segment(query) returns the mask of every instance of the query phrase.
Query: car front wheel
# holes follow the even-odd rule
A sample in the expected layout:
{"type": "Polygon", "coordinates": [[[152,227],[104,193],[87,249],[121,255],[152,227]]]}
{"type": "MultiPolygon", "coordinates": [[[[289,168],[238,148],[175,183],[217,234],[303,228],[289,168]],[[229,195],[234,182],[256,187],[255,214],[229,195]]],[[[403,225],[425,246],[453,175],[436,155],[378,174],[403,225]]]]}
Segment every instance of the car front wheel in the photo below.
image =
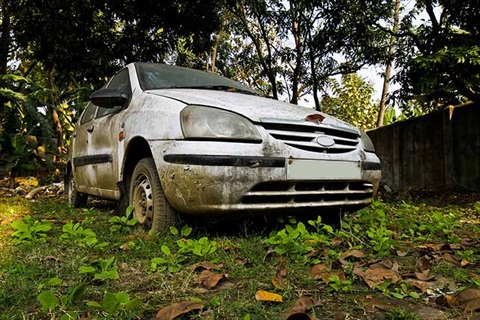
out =
{"type": "Polygon", "coordinates": [[[178,216],[175,210],[170,204],[166,198],[162,188],[155,164],[153,158],[144,158],[138,162],[133,172],[129,188],[129,205],[133,206],[134,216],[140,224],[144,225],[146,229],[155,233],[168,230],[169,226],[174,226],[178,220],[178,216]]]}
{"type": "Polygon", "coordinates": [[[87,203],[88,195],[81,193],[77,192],[75,186],[75,181],[72,170],[71,169],[68,175],[68,180],[66,184],[67,194],[69,204],[73,206],[75,208],[85,207],[87,203]]]}

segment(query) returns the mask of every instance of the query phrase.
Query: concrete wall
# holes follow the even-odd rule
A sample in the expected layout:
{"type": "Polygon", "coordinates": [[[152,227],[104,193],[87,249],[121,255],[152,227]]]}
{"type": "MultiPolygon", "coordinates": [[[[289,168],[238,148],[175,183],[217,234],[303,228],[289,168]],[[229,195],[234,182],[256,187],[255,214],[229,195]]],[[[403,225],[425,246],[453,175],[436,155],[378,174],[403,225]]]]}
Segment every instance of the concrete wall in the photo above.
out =
{"type": "Polygon", "coordinates": [[[463,188],[480,191],[480,105],[459,106],[454,109],[451,120],[449,117],[449,110],[438,112],[369,131],[368,133],[375,145],[377,154],[382,162],[382,181],[394,190],[463,188]]]}

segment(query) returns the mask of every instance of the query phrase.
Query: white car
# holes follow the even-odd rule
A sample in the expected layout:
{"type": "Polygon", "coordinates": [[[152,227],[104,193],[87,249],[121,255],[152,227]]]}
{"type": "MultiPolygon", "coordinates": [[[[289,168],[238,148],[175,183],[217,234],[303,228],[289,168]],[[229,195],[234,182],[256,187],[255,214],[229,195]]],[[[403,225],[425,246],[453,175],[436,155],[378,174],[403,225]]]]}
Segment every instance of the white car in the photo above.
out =
{"type": "Polygon", "coordinates": [[[90,102],[81,115],[72,136],[70,155],[66,171],[66,188],[70,203],[76,207],[84,205],[89,195],[119,201],[121,209],[132,204],[135,218],[149,230],[162,231],[175,223],[179,214],[200,215],[228,215],[244,212],[259,214],[271,211],[296,214],[330,212],[332,208],[337,212],[349,212],[368,205],[377,191],[381,174],[380,162],[367,135],[353,126],[328,115],[303,107],[260,96],[254,91],[232,80],[205,72],[176,66],[152,63],[131,63],[114,75],[107,85],[91,95],[90,102]]]}

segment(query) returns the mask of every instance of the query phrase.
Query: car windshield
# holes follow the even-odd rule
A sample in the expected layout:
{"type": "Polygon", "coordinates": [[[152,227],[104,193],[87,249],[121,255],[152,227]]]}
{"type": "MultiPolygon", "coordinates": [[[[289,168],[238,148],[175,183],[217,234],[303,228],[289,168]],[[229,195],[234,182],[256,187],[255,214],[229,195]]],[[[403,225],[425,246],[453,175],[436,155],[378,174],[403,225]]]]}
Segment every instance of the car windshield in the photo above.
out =
{"type": "Polygon", "coordinates": [[[187,68],[170,65],[153,63],[136,63],[140,84],[144,91],[145,90],[179,88],[192,88],[216,90],[221,90],[246,93],[258,95],[257,92],[233,80],[206,72],[187,68]]]}

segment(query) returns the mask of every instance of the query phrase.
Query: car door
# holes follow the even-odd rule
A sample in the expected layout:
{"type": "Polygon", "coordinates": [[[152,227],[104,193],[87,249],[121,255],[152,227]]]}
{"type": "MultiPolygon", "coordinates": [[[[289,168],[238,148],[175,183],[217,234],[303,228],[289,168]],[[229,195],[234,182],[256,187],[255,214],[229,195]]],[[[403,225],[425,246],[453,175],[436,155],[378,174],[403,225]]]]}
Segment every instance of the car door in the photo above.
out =
{"type": "MultiPolygon", "coordinates": [[[[93,151],[92,158],[93,163],[92,168],[95,178],[95,182],[91,187],[94,192],[100,196],[113,199],[119,199],[120,194],[116,184],[119,180],[120,162],[123,157],[124,149],[122,133],[123,133],[123,112],[126,108],[121,106],[117,106],[112,108],[105,108],[99,107],[94,120],[88,129],[91,131],[91,147],[93,151]]],[[[128,69],[126,68],[118,72],[112,79],[107,86],[108,89],[116,89],[131,95],[131,87],[129,77],[128,69]]]]}
{"type": "Polygon", "coordinates": [[[92,123],[95,117],[98,107],[88,102],[86,109],[82,114],[72,134],[71,150],[74,172],[76,186],[79,191],[85,193],[89,193],[89,186],[92,185],[92,179],[94,178],[94,174],[90,165],[89,164],[90,155],[92,155],[93,151],[91,143],[92,123]]]}

